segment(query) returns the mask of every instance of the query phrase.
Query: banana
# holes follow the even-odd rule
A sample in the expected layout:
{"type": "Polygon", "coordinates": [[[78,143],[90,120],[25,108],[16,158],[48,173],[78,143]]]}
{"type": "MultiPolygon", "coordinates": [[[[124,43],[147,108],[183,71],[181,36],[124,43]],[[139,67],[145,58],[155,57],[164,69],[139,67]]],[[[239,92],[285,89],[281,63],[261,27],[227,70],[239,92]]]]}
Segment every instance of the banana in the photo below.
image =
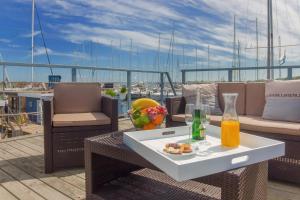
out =
{"type": "Polygon", "coordinates": [[[160,104],[156,101],[152,99],[148,98],[142,98],[138,99],[132,103],[132,107],[134,110],[138,109],[142,109],[141,110],[145,108],[159,106],[160,104]]]}

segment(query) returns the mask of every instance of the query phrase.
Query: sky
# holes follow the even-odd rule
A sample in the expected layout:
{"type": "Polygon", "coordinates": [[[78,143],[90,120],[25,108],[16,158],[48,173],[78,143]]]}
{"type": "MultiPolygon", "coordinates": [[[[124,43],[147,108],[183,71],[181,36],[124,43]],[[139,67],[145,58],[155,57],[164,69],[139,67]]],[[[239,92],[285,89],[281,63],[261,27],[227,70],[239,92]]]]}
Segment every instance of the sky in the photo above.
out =
{"type": "MultiPolygon", "coordinates": [[[[258,39],[259,47],[265,47],[267,43],[267,0],[174,0],[170,1],[160,0],[88,0],[36,0],[36,5],[51,63],[106,67],[167,71],[171,74],[172,79],[179,81],[181,77],[180,70],[188,68],[231,67],[233,55],[233,19],[236,14],[236,41],[240,41],[240,59],[241,67],[256,66],[256,31],[255,20],[258,19],[258,39]]],[[[0,17],[0,46],[1,60],[31,63],[31,0],[1,0],[0,17]]],[[[279,35],[282,45],[294,45],[300,44],[300,0],[273,0],[274,45],[278,46],[279,35]]],[[[85,70],[81,70],[78,75],[80,80],[126,81],[125,74],[117,73],[92,72],[85,70]]],[[[48,63],[38,21],[36,15],[35,26],[35,40],[34,59],[35,63],[48,63]]],[[[287,58],[285,65],[293,65],[299,63],[299,46],[281,48],[281,55],[285,50],[287,58]]],[[[7,75],[13,80],[30,80],[31,74],[30,69],[13,68],[8,70],[7,75]]],[[[198,73],[188,74],[189,79],[194,80],[227,78],[226,73],[198,73]]],[[[35,80],[46,80],[50,73],[49,69],[35,69],[35,80]]],[[[137,74],[133,76],[136,81],[151,80],[158,80],[158,76],[153,75],[137,74]]],[[[266,48],[259,48],[259,66],[266,66],[266,48]]],[[[70,71],[54,69],[54,73],[62,75],[65,82],[70,79],[70,71]]],[[[278,64],[280,48],[274,48],[274,64],[278,64]]],[[[243,72],[242,77],[249,79],[254,77],[254,72],[243,72]]],[[[265,77],[265,72],[260,73],[261,78],[265,77]]]]}

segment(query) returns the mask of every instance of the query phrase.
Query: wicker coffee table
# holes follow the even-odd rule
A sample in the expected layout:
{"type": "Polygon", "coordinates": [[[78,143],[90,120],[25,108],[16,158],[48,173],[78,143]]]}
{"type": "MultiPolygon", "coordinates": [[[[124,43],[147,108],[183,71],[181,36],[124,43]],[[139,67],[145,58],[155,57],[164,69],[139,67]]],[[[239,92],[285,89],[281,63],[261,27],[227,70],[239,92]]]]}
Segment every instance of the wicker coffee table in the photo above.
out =
{"type": "Polygon", "coordinates": [[[87,199],[144,199],[164,200],[167,199],[213,199],[236,200],[247,200],[266,199],[267,193],[267,162],[263,162],[245,167],[204,177],[188,181],[181,182],[177,182],[163,173],[149,162],[123,144],[122,131],[94,137],[85,140],[85,161],[86,183],[86,195],[87,199]]]}

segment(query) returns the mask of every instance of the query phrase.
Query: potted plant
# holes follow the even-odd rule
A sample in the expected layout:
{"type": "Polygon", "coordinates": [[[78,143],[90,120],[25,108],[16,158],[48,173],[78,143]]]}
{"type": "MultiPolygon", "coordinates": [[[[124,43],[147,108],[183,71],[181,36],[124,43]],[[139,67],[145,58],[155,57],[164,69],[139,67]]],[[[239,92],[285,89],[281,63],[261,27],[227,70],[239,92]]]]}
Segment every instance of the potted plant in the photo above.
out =
{"type": "Polygon", "coordinates": [[[105,92],[105,94],[112,97],[116,97],[117,93],[112,89],[107,89],[105,92]]]}
{"type": "Polygon", "coordinates": [[[122,86],[120,90],[119,96],[120,98],[120,100],[125,100],[126,99],[127,91],[128,91],[126,87],[124,86],[122,86]]]}

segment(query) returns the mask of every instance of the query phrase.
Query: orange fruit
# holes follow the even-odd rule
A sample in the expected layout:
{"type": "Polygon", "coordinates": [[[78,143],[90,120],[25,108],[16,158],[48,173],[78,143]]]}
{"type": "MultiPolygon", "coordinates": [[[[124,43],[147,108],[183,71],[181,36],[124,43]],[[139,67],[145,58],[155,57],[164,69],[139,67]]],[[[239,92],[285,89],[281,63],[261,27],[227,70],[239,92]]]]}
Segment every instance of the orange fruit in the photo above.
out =
{"type": "Polygon", "coordinates": [[[140,111],[142,112],[140,113],[147,114],[146,110],[148,109],[146,108],[145,108],[140,111]]]}
{"type": "Polygon", "coordinates": [[[164,120],[164,116],[162,115],[157,115],[153,121],[151,122],[154,123],[156,125],[160,125],[163,121],[164,120]]]}
{"type": "Polygon", "coordinates": [[[145,125],[144,125],[143,129],[146,130],[151,130],[155,128],[157,126],[153,123],[149,123],[145,125]]]}

